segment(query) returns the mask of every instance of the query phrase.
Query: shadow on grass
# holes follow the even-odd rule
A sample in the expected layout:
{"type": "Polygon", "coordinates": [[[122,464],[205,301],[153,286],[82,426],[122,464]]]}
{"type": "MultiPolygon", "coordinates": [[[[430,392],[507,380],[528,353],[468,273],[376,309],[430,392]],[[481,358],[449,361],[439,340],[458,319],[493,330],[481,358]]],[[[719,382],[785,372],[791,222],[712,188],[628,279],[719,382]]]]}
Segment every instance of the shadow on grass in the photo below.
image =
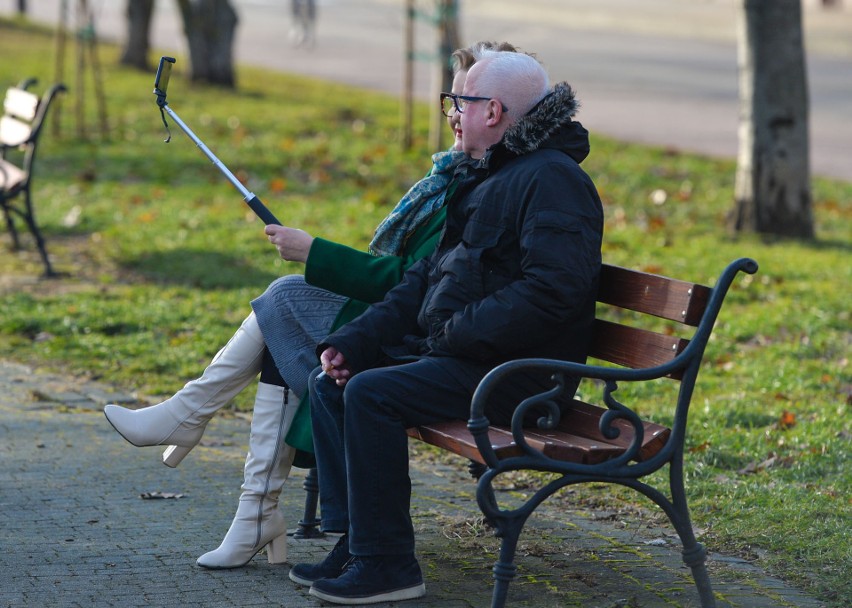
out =
{"type": "Polygon", "coordinates": [[[834,250],[841,252],[847,252],[852,253],[852,241],[834,239],[818,240],[808,243],[808,246],[815,251],[834,250]]]}
{"type": "Polygon", "coordinates": [[[764,245],[771,247],[784,246],[791,244],[800,245],[804,248],[814,251],[825,251],[852,252],[852,240],[847,240],[840,238],[822,238],[818,237],[814,239],[799,239],[791,237],[782,237],[770,235],[762,235],[761,239],[764,245]]]}
{"type": "Polygon", "coordinates": [[[153,281],[202,289],[231,289],[247,287],[256,288],[259,295],[279,274],[261,271],[249,265],[242,259],[211,251],[177,249],[164,252],[156,251],[125,262],[123,266],[153,281]]]}
{"type": "Polygon", "coordinates": [[[777,421],[777,416],[769,415],[759,411],[741,410],[737,410],[728,414],[725,425],[728,428],[742,427],[749,429],[766,427],[773,424],[777,421]]]}

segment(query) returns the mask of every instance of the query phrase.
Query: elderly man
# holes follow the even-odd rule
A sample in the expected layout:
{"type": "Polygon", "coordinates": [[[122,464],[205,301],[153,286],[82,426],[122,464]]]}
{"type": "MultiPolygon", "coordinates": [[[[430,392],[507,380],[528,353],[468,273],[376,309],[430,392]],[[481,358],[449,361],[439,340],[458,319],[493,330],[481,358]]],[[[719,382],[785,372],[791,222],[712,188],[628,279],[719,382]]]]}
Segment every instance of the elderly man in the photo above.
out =
{"type": "MultiPolygon", "coordinates": [[[[471,397],[480,379],[496,364],[519,357],[546,357],[583,361],[594,315],[603,221],[601,204],[594,185],[579,165],[589,152],[588,132],[572,119],[577,107],[572,88],[562,83],[549,92],[547,75],[538,61],[522,53],[488,53],[469,71],[463,95],[441,94],[446,114],[460,113],[462,147],[471,159],[459,166],[449,189],[446,228],[434,254],[411,267],[398,287],[354,321],[329,336],[318,349],[323,367],[315,371],[310,381],[314,439],[319,476],[323,530],[345,533],[322,563],[294,565],[289,578],[311,587],[310,594],[337,604],[362,604],[413,599],[426,593],[414,551],[415,543],[411,518],[406,427],[468,417],[471,397]]],[[[530,377],[501,391],[501,400],[490,405],[488,415],[496,423],[509,422],[515,404],[544,385],[546,378],[530,377]]]]}

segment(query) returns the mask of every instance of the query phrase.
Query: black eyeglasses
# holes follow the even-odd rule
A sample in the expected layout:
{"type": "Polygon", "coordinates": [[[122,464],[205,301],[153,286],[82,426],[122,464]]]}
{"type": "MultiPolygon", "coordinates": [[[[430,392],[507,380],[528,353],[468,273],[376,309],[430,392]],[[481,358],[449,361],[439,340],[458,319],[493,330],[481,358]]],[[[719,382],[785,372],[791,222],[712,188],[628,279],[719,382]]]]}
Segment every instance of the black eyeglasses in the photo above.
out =
{"type": "MultiPolygon", "coordinates": [[[[445,116],[449,117],[452,111],[463,113],[466,104],[478,101],[485,101],[493,99],[492,97],[484,97],[457,95],[450,93],[440,93],[442,112],[445,116]]],[[[502,112],[508,110],[501,102],[502,112]]]]}

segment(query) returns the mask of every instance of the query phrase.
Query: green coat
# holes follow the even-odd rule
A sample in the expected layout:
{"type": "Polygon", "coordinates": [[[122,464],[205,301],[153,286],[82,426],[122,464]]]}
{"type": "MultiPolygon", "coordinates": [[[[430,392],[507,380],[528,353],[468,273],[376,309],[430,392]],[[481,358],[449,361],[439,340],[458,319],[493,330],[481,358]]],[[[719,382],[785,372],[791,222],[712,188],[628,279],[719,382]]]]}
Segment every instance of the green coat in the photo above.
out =
{"type": "MultiPolygon", "coordinates": [[[[371,303],[381,301],[387,292],[401,281],[404,271],[415,262],[433,252],[444,225],[446,210],[445,206],[434,214],[430,220],[416,230],[406,242],[401,256],[377,256],[319,238],[314,238],[305,267],[305,278],[308,283],[345,296],[349,298],[338,314],[332,327],[332,332],[365,311],[371,303]]],[[[308,395],[304,395],[292,425],[286,438],[288,444],[303,452],[313,453],[313,448],[308,395]]],[[[310,457],[298,455],[295,466],[313,466],[310,457]]]]}

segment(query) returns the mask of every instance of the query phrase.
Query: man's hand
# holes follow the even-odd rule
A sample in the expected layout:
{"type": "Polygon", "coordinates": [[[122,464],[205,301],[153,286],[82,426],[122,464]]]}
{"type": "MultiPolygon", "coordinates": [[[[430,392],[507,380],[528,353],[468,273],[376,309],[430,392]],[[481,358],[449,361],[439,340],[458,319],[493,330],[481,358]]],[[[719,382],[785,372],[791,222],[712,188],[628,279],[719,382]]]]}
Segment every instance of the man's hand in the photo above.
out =
{"type": "Polygon", "coordinates": [[[338,386],[344,386],[348,381],[351,376],[351,370],[346,362],[345,357],[340,351],[333,347],[329,347],[321,353],[320,360],[323,372],[335,381],[338,386]]]}
{"type": "Polygon", "coordinates": [[[303,230],[277,225],[270,224],[265,227],[264,231],[267,236],[269,241],[277,248],[281,258],[287,261],[291,261],[305,263],[314,238],[303,230]]]}

